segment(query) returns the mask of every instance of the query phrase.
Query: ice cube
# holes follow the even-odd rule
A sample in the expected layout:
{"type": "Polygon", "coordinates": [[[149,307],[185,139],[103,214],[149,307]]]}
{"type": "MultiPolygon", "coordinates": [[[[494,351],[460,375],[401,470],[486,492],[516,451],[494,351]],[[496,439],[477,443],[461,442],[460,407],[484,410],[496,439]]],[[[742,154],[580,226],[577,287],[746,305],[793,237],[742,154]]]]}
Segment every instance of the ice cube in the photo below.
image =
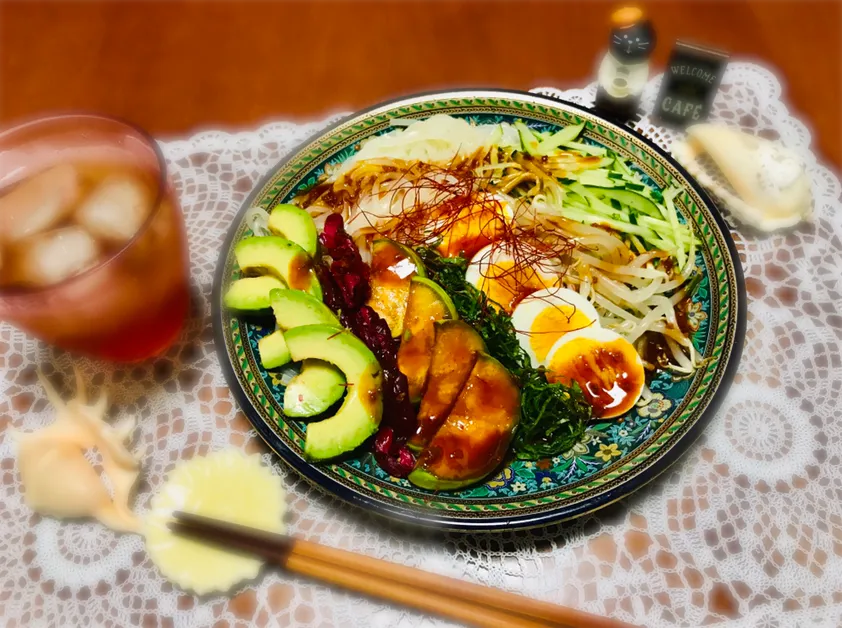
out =
{"type": "Polygon", "coordinates": [[[150,194],[141,181],[129,175],[111,175],[103,180],[80,205],[75,215],[77,221],[96,237],[116,243],[121,243],[129,240],[135,235],[148,215],[151,204],[150,194]]]}
{"type": "Polygon", "coordinates": [[[70,213],[80,196],[80,185],[78,171],[71,164],[63,164],[51,168],[24,181],[0,199],[0,240],[13,242],[54,227],[70,213]]]}
{"type": "Polygon", "coordinates": [[[71,226],[36,235],[16,244],[16,254],[14,260],[14,283],[40,287],[54,284],[81,272],[94,264],[100,255],[100,245],[83,227],[71,226]]]}

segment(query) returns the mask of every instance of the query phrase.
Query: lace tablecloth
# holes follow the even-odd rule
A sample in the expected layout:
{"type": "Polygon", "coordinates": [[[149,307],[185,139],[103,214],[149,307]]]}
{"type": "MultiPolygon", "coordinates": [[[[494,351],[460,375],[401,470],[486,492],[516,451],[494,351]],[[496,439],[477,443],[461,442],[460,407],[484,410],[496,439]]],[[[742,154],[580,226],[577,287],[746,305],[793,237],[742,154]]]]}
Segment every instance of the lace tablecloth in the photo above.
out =
{"type": "MultiPolygon", "coordinates": [[[[813,178],[816,213],[811,224],[789,234],[759,238],[734,232],[745,271],[749,300],[747,335],[739,374],[724,404],[699,441],[678,464],[640,492],[590,517],[529,532],[474,535],[411,530],[352,508],[312,488],[268,454],[227,390],[215,352],[209,321],[211,281],[219,250],[233,216],[257,180],[284,155],[335,118],[311,124],[273,123],[247,133],[204,132],[186,140],[161,142],[182,202],[189,234],[194,292],[193,314],[181,341],[160,360],[126,369],[83,361],[84,371],[95,385],[108,384],[115,398],[114,417],[135,413],[140,417],[137,445],[146,449],[144,474],[135,504],[141,514],[178,459],[230,446],[260,453],[288,485],[291,532],[329,544],[518,592],[646,626],[842,626],[842,428],[839,411],[842,382],[842,220],[839,179],[819,164],[809,150],[810,133],[782,104],[780,85],[771,72],[753,64],[731,63],[716,101],[713,117],[780,140],[803,156],[813,178]]],[[[4,325],[0,327],[0,624],[7,626],[389,626],[438,626],[447,624],[271,571],[230,597],[197,598],[174,589],[155,571],[138,536],[117,535],[91,522],[60,522],[32,514],[22,502],[9,426],[27,431],[52,421],[52,413],[35,378],[38,363],[57,381],[70,380],[71,359],[4,325]]],[[[587,105],[593,101],[595,85],[579,90],[536,90],[587,105]]],[[[643,119],[637,127],[666,148],[676,136],[643,119]]],[[[651,108],[660,80],[650,82],[645,98],[651,108]]]]}

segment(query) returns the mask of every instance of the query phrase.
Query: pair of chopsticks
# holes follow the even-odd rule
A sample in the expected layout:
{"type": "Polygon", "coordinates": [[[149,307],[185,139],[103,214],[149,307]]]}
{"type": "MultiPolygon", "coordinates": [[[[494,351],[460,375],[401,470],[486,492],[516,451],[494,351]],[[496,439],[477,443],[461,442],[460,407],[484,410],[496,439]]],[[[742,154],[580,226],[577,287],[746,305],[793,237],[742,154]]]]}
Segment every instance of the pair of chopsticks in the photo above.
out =
{"type": "Polygon", "coordinates": [[[179,511],[173,513],[174,521],[169,524],[174,532],[197,538],[225,548],[256,554],[290,571],[370,596],[377,597],[426,612],[484,628],[538,628],[550,626],[566,626],[572,628],[629,628],[628,624],[498,590],[300,539],[179,511]]]}

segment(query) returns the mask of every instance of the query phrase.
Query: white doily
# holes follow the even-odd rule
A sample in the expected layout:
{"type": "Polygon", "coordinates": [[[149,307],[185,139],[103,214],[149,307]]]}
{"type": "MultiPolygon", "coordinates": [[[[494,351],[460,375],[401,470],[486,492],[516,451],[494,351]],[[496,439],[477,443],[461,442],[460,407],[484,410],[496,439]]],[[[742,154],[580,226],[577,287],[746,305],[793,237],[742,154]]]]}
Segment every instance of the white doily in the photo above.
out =
{"type": "MultiPolygon", "coordinates": [[[[211,277],[230,221],[258,179],[291,149],[335,118],[312,124],[272,123],[248,133],[205,132],[184,141],[162,142],[184,210],[190,241],[195,310],[182,340],[156,363],[126,368],[83,363],[94,385],[109,384],[116,398],[115,417],[134,412],[141,416],[137,446],[147,448],[143,481],[135,504],[142,514],[176,460],[231,445],[259,452],[288,485],[292,532],[333,545],[573,606],[645,626],[842,626],[842,419],[838,411],[842,390],[842,222],[839,179],[812,156],[808,128],[787,113],[775,75],[756,64],[730,63],[712,117],[782,141],[800,154],[810,169],[817,208],[812,223],[792,233],[761,238],[735,233],[745,271],[749,298],[747,334],[740,371],[730,394],[700,440],[668,473],[631,497],[583,520],[530,532],[475,535],[413,531],[358,511],[313,489],[270,457],[237,409],[221,374],[209,326],[211,277]]],[[[137,536],[117,536],[91,522],[60,523],[35,516],[23,505],[8,426],[28,431],[53,420],[35,376],[35,364],[42,364],[58,385],[70,377],[70,358],[0,324],[0,624],[8,626],[130,626],[436,626],[449,625],[271,571],[233,597],[195,598],[175,590],[155,572],[137,536]]],[[[583,104],[593,103],[595,86],[580,90],[536,90],[583,104]]],[[[665,148],[677,136],[642,120],[637,127],[665,148]]],[[[651,108],[660,82],[658,77],[648,85],[644,102],[651,108]]]]}

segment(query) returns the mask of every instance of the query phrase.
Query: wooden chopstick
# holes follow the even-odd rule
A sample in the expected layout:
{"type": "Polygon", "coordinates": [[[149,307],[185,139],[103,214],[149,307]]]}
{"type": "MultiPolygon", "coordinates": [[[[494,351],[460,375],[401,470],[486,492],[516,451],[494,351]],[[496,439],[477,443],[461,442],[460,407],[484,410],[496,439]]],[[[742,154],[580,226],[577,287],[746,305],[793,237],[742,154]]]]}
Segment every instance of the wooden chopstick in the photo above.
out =
{"type": "Polygon", "coordinates": [[[422,589],[417,590],[405,584],[379,578],[333,565],[320,560],[291,553],[284,549],[278,550],[252,540],[224,536],[217,532],[209,533],[207,529],[176,522],[171,526],[175,532],[192,535],[223,546],[261,555],[290,571],[360,593],[416,608],[431,614],[439,615],[484,628],[545,628],[548,624],[530,620],[520,615],[514,615],[480,606],[448,596],[441,596],[422,589]]]}
{"type": "Polygon", "coordinates": [[[177,532],[199,537],[213,543],[260,555],[292,571],[369,595],[384,598],[431,613],[448,617],[474,625],[488,627],[536,628],[544,626],[560,626],[598,628],[629,628],[628,624],[487,587],[435,574],[308,541],[182,512],[174,512],[171,527],[177,532]]]}

